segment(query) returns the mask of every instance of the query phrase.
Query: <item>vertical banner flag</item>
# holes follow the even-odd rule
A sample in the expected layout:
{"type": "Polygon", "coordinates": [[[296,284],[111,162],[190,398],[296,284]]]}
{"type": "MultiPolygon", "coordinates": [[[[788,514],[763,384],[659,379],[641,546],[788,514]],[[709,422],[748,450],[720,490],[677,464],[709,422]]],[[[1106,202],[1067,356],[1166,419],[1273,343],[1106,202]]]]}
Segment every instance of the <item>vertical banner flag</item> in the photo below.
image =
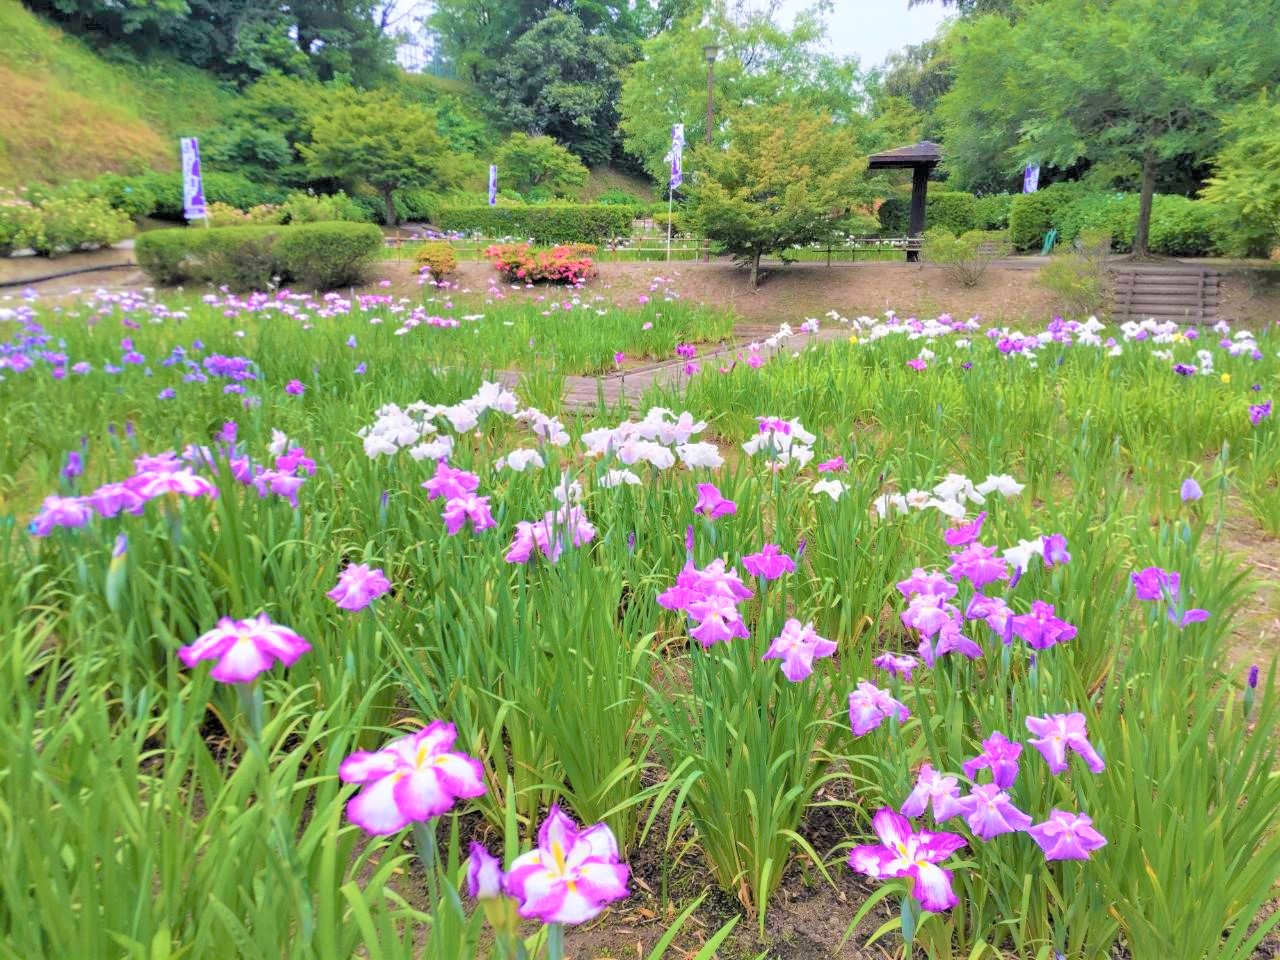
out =
{"type": "Polygon", "coordinates": [[[1039,164],[1028,164],[1025,169],[1024,176],[1023,193],[1032,193],[1037,191],[1040,171],[1039,164]]]}
{"type": "Polygon", "coordinates": [[[488,199],[488,204],[492,206],[496,204],[498,188],[497,185],[497,169],[496,165],[491,164],[489,168],[488,199]]]}
{"type": "Polygon", "coordinates": [[[673,190],[681,185],[683,181],[682,156],[685,143],[684,124],[674,124],[672,130],[671,171],[669,189],[673,190]]]}
{"type": "Polygon", "coordinates": [[[197,138],[181,138],[184,217],[189,220],[206,218],[207,214],[202,179],[198,142],[197,138]]]}

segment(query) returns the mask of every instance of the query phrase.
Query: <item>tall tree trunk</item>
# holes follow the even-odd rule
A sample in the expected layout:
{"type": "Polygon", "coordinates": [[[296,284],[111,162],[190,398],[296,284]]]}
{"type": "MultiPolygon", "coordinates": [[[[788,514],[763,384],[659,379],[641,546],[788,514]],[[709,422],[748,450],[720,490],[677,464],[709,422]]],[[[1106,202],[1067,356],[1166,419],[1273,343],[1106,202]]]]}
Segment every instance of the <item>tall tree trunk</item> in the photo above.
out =
{"type": "Polygon", "coordinates": [[[1138,258],[1145,258],[1149,256],[1149,244],[1148,240],[1151,214],[1155,185],[1155,158],[1149,151],[1144,157],[1140,195],[1140,202],[1133,246],[1133,255],[1138,258]]]}
{"type": "Polygon", "coordinates": [[[393,198],[393,189],[384,189],[382,192],[385,204],[386,226],[398,226],[398,217],[393,198]]]}
{"type": "Polygon", "coordinates": [[[758,289],[759,271],[759,266],[761,258],[761,251],[757,249],[753,251],[750,272],[750,285],[753,290],[758,289]]]}

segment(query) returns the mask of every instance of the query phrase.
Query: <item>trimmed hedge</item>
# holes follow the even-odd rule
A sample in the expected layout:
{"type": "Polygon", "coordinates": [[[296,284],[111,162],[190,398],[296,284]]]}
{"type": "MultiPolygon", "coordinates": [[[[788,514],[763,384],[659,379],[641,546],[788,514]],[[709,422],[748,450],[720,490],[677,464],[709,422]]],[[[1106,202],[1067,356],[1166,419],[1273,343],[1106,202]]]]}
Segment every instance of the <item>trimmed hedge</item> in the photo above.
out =
{"type": "Polygon", "coordinates": [[[997,194],[988,196],[976,197],[974,207],[975,229],[982,230],[1006,230],[1009,226],[1009,220],[1014,194],[997,194]]]}
{"type": "Polygon", "coordinates": [[[1054,183],[1038,192],[1017,195],[1013,199],[1009,215],[1010,240],[1016,250],[1038,252],[1042,247],[1045,235],[1057,224],[1058,215],[1064,206],[1085,191],[1075,182],[1054,183]]]}
{"type": "Polygon", "coordinates": [[[206,283],[225,284],[237,289],[263,289],[276,278],[325,289],[359,282],[364,270],[384,244],[381,232],[375,225],[344,222],[324,222],[291,226],[250,226],[213,229],[187,228],[150,231],[139,236],[134,247],[139,265],[159,284],[206,283]]]}
{"type": "MultiPolygon", "coordinates": [[[[943,226],[957,236],[978,226],[976,214],[976,197],[970,193],[936,189],[942,184],[934,184],[926,196],[925,230],[943,226]]],[[[905,236],[909,229],[910,197],[888,197],[881,205],[877,212],[882,232],[890,236],[905,236]]]]}
{"type": "MultiPolygon", "coordinates": [[[[243,210],[266,204],[281,204],[286,198],[286,191],[259,184],[237,174],[205,172],[203,178],[205,200],[209,203],[218,202],[243,210]]],[[[155,218],[183,222],[183,205],[182,178],[180,173],[166,173],[152,172],[128,179],[132,185],[154,196],[155,202],[151,214],[155,218]]]]}
{"type": "Polygon", "coordinates": [[[571,242],[595,243],[630,234],[634,211],[632,207],[601,204],[557,204],[531,206],[444,206],[437,211],[434,226],[443,231],[470,232],[493,238],[511,237],[530,240],[535,243],[548,244],[571,242]]]}

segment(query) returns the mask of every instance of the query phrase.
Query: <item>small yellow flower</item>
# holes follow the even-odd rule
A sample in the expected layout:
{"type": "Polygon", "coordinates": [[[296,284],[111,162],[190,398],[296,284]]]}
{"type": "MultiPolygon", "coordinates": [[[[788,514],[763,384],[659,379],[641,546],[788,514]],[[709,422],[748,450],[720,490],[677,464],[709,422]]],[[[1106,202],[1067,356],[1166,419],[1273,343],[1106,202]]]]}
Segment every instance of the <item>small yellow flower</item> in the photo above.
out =
{"type": "Polygon", "coordinates": [[[1173,334],[1173,340],[1176,342],[1182,342],[1186,340],[1185,335],[1181,332],[1177,332],[1173,334]]]}
{"type": "Polygon", "coordinates": [[[852,344],[858,344],[858,338],[856,335],[852,335],[848,338],[848,342],[852,344]]]}
{"type": "Polygon", "coordinates": [[[1231,375],[1228,373],[1223,373],[1220,378],[1222,383],[1227,384],[1231,383],[1231,375]]]}

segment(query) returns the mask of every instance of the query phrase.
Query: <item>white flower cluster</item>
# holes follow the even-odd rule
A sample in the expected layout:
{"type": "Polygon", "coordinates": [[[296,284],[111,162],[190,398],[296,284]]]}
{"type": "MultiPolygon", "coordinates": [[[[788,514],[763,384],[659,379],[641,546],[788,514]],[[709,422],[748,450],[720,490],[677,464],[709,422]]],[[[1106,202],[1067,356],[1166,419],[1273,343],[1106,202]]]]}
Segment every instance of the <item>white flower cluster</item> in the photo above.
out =
{"type": "Polygon", "coordinates": [[[914,510],[934,509],[953,520],[963,519],[967,513],[966,501],[978,505],[985,504],[987,496],[994,493],[1006,498],[1016,497],[1025,487],[1009,475],[989,475],[986,480],[976,485],[964,475],[951,473],[930,491],[913,489],[904,494],[883,494],[872,502],[872,507],[881,518],[887,516],[891,507],[902,515],[914,510]]]}
{"type": "Polygon", "coordinates": [[[366,455],[372,459],[382,456],[392,456],[402,449],[408,449],[410,456],[417,460],[446,458],[452,450],[454,438],[444,435],[425,440],[440,430],[433,421],[442,417],[456,434],[476,429],[484,414],[491,410],[514,415],[518,408],[518,398],[498,383],[484,382],[474,396],[452,405],[438,405],[416,402],[403,409],[395,404],[387,404],[376,411],[377,421],[357,432],[362,439],[366,455]]]}
{"type": "MultiPolygon", "coordinates": [[[[692,440],[707,427],[706,421],[696,421],[687,410],[677,415],[665,408],[651,408],[640,422],[627,420],[613,428],[601,428],[584,433],[581,439],[589,454],[607,457],[614,456],[627,467],[645,461],[657,469],[664,470],[674,466],[677,458],[688,467],[718,468],[724,462],[715,444],[692,440]]],[[[638,483],[640,479],[628,470],[611,470],[606,476],[604,486],[615,486],[622,483],[638,483]]]]}
{"type": "Polygon", "coordinates": [[[784,467],[794,462],[803,468],[814,456],[812,445],[817,437],[804,428],[798,420],[784,420],[774,417],[758,417],[759,432],[741,447],[749,455],[754,456],[761,453],[777,467],[784,467]]]}

